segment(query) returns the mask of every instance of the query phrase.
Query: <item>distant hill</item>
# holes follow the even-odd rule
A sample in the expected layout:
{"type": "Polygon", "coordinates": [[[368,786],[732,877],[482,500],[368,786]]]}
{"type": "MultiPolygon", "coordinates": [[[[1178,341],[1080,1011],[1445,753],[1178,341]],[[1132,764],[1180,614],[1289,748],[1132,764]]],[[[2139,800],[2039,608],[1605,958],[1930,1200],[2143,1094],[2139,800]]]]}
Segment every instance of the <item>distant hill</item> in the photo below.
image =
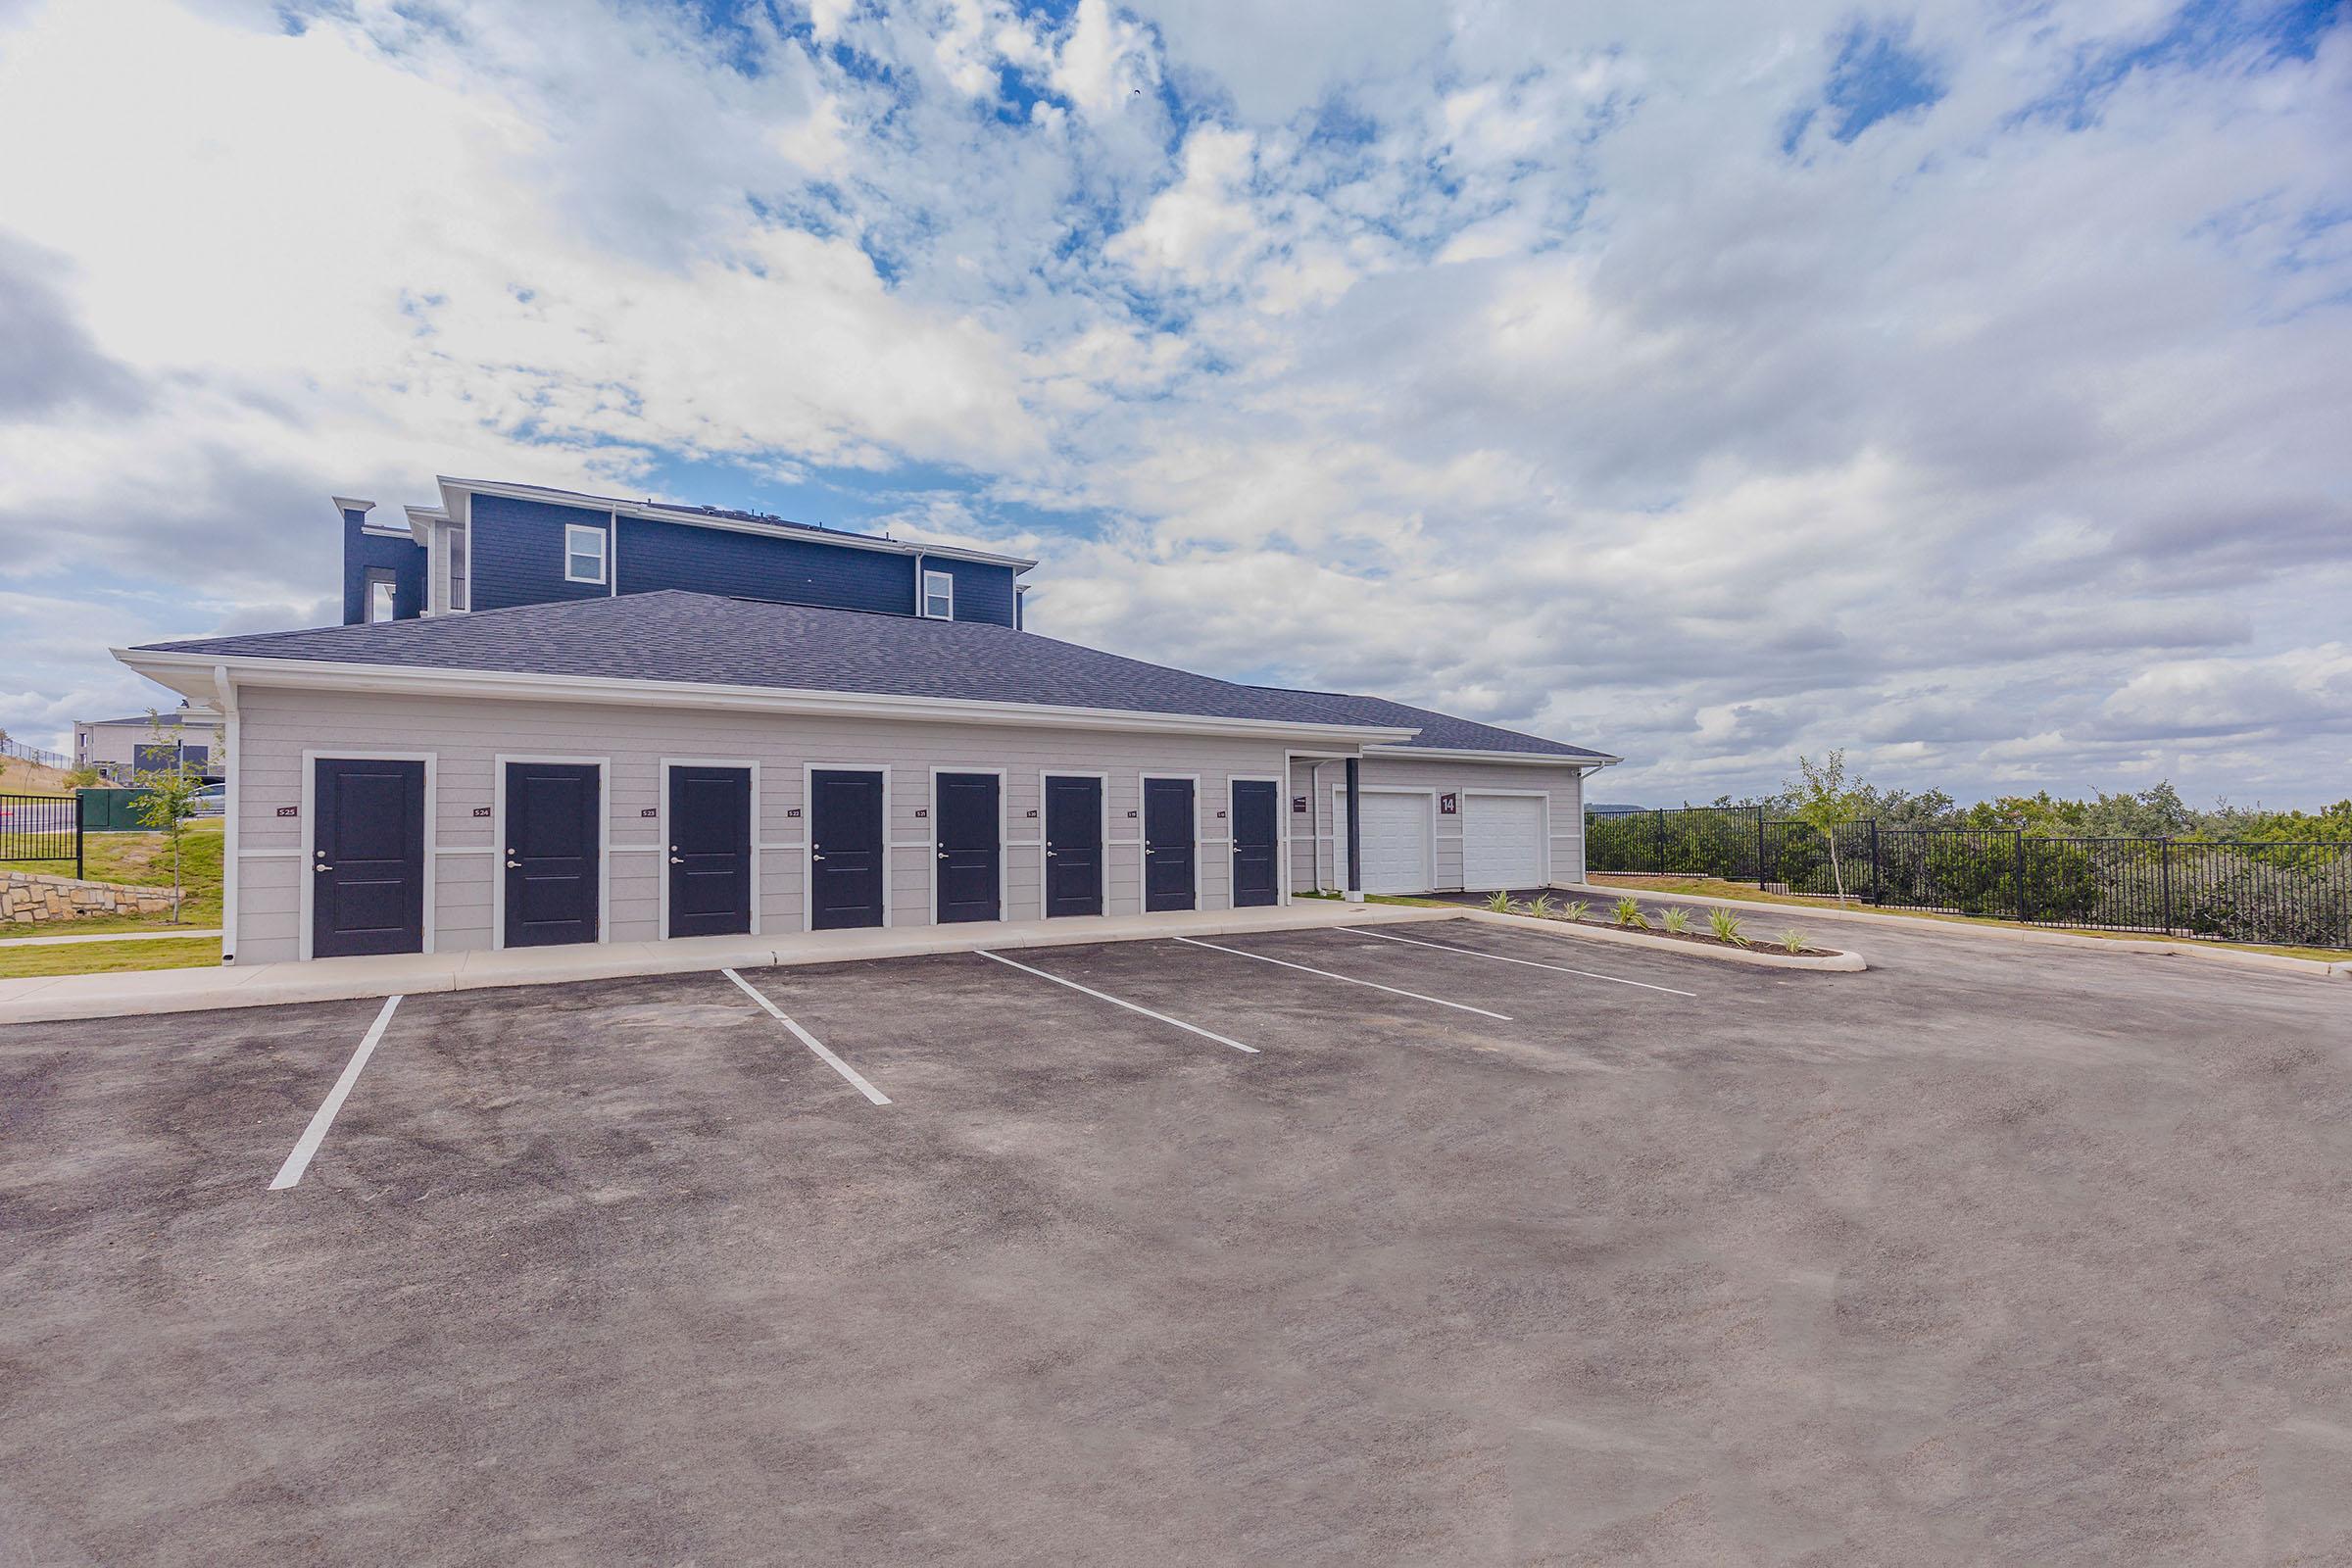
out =
{"type": "Polygon", "coordinates": [[[0,793],[46,794],[65,794],[71,792],[66,770],[15,758],[6,758],[4,768],[0,768],[0,793]]]}
{"type": "Polygon", "coordinates": [[[1642,814],[1651,808],[1633,805],[1617,804],[1590,804],[1586,808],[1589,814],[1605,817],[1612,817],[1642,814]]]}

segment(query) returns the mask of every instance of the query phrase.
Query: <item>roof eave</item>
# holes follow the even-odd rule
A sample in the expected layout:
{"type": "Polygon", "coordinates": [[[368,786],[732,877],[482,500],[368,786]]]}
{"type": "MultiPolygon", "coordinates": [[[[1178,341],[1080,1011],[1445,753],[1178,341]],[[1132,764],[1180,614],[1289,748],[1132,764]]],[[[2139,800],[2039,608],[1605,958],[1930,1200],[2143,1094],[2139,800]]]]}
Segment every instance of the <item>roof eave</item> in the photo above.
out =
{"type": "Polygon", "coordinates": [[[1384,743],[1374,749],[1385,755],[1423,760],[1527,763],[1592,769],[1620,762],[1622,759],[1604,754],[1569,755],[1498,750],[1424,747],[1384,743]]]}
{"type": "Polygon", "coordinates": [[[221,671],[231,683],[307,689],[518,701],[567,701],[865,718],[914,718],[1055,728],[1083,728],[1279,738],[1376,747],[1410,739],[1417,730],[972,700],[734,685],[359,663],[128,648],[110,652],[133,671],[188,696],[209,696],[219,690],[221,671]]]}

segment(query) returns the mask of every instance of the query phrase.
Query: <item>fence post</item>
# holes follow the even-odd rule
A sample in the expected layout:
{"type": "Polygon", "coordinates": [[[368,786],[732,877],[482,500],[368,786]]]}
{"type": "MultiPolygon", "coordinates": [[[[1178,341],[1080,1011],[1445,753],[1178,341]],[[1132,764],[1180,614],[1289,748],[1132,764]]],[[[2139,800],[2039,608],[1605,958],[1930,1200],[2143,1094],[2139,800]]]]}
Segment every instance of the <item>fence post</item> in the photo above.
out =
{"type": "Polygon", "coordinates": [[[2170,856],[2170,838],[2167,836],[2160,840],[2160,857],[2162,887],[2162,919],[2164,934],[2169,937],[2173,933],[2175,926],[2170,856]]]}
{"type": "Polygon", "coordinates": [[[1880,835],[1878,823],[1875,817],[1869,820],[1872,878],[1872,905],[1878,906],[1883,904],[1883,885],[1880,835]]]}
{"type": "Polygon", "coordinates": [[[85,880],[84,844],[84,827],[81,816],[79,797],[77,792],[74,798],[75,880],[85,880]]]}
{"type": "Polygon", "coordinates": [[[2015,830],[2015,846],[2014,868],[2017,913],[2020,922],[2030,923],[2030,909],[2028,892],[2025,842],[2023,829],[2015,830]]]}
{"type": "Polygon", "coordinates": [[[1654,847],[1655,870],[1662,875],[1666,871],[1665,833],[1665,813],[1662,808],[1654,811],[1654,847]]]}
{"type": "Polygon", "coordinates": [[[1760,806],[1756,808],[1756,871],[1759,890],[1763,889],[1769,880],[1766,856],[1766,829],[1765,808],[1760,806]]]}

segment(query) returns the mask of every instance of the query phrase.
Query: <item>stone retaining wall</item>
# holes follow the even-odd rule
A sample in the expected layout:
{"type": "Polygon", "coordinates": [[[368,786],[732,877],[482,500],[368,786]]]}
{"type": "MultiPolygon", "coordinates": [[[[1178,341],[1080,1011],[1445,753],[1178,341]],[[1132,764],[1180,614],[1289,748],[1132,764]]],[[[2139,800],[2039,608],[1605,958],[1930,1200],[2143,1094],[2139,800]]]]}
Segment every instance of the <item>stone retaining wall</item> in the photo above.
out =
{"type": "Polygon", "coordinates": [[[0,923],[20,925],[110,914],[161,915],[171,912],[175,897],[169,888],[136,887],[15,871],[0,872],[0,923]]]}

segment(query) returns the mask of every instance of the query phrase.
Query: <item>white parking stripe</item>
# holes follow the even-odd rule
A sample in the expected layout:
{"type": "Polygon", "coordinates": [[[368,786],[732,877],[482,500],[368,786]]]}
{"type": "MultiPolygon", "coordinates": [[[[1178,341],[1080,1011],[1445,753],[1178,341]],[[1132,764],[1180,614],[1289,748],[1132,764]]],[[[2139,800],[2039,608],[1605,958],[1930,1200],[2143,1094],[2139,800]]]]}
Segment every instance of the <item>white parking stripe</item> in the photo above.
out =
{"type": "Polygon", "coordinates": [[[1575,968],[1489,953],[1473,949],[1416,939],[1410,939],[1387,933],[1355,928],[1341,928],[1350,935],[1372,937],[1453,953],[1647,989],[1694,999],[1697,993],[1575,968]]]}
{"type": "Polygon", "coordinates": [[[1270,956],[1195,939],[1176,937],[1176,941],[1247,957],[1428,1003],[1502,1021],[1512,1021],[1508,1015],[1486,1009],[1270,956]]]}
{"type": "Polygon", "coordinates": [[[271,1192],[293,1188],[301,1179],[335,1117],[386,1029],[403,996],[389,996],[345,1068],[270,1185],[271,1192]]]}
{"type": "Polygon", "coordinates": [[[979,956],[1126,1009],[1248,1054],[1260,1054],[1258,1049],[1113,996],[1093,989],[1073,981],[1034,968],[986,950],[979,950],[979,956]]]}
{"type": "Polygon", "coordinates": [[[783,1025],[809,1050],[855,1087],[873,1104],[886,1105],[892,1102],[868,1081],[779,1008],[766,997],[730,967],[720,971],[783,1025]]]}

